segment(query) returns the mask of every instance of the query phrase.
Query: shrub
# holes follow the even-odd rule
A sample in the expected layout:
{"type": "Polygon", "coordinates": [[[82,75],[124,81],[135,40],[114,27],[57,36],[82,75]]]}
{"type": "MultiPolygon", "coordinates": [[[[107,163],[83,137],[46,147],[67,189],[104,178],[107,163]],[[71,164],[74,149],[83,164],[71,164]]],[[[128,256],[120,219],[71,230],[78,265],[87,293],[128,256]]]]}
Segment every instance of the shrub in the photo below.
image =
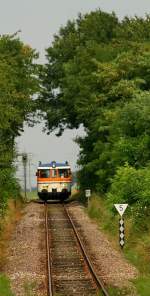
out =
{"type": "Polygon", "coordinates": [[[16,198],[19,196],[20,188],[19,184],[18,183],[16,178],[15,177],[15,171],[13,168],[9,168],[7,169],[1,169],[0,174],[0,217],[3,216],[7,207],[7,203],[9,198],[16,198]]]}
{"type": "Polygon", "coordinates": [[[136,169],[127,164],[123,167],[119,167],[114,177],[111,181],[111,185],[110,190],[107,195],[109,205],[110,204],[119,203],[127,203],[132,206],[133,204],[140,212],[140,208],[141,209],[145,211],[148,212],[148,207],[150,207],[150,168],[148,167],[147,167],[143,169],[136,169]]]}

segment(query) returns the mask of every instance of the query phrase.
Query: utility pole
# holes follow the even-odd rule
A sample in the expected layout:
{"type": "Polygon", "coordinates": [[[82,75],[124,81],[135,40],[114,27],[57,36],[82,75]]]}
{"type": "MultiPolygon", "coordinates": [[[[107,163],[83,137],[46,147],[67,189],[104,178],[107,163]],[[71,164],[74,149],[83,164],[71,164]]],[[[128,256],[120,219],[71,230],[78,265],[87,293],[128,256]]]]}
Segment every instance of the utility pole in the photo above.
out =
{"type": "Polygon", "coordinates": [[[28,161],[29,175],[29,191],[31,192],[32,191],[31,188],[31,158],[32,154],[29,154],[28,161]]]}
{"type": "Polygon", "coordinates": [[[24,195],[26,201],[27,195],[27,154],[25,153],[22,154],[22,159],[24,170],[24,195]]]}

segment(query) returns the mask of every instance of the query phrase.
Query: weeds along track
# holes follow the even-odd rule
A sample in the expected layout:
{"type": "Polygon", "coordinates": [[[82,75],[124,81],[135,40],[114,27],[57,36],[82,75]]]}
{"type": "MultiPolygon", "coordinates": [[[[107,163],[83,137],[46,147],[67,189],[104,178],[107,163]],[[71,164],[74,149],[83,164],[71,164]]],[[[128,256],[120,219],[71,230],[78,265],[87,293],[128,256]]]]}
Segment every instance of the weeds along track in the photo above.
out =
{"type": "Polygon", "coordinates": [[[45,204],[45,215],[46,237],[47,258],[48,284],[48,296],[53,296],[57,295],[62,296],[85,296],[91,296],[102,295],[109,296],[103,285],[99,280],[93,271],[92,266],[87,256],[81,241],[78,235],[77,231],[69,214],[65,205],[59,204],[45,204]]]}

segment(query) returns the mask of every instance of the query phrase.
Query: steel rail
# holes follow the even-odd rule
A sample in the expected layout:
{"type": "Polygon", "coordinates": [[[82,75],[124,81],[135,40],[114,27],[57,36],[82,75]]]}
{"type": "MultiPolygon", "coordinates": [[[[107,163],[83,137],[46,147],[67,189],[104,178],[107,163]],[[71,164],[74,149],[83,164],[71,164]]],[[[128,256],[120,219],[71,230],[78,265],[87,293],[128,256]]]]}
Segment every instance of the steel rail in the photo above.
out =
{"type": "Polygon", "coordinates": [[[53,296],[52,280],[52,276],[51,263],[50,248],[49,241],[49,237],[48,222],[48,218],[47,205],[45,202],[45,222],[46,238],[46,246],[47,260],[47,264],[48,280],[48,296],[53,296]]]}
{"type": "Polygon", "coordinates": [[[98,289],[101,290],[104,296],[110,296],[106,290],[104,285],[101,279],[100,280],[96,273],[94,269],[92,264],[91,263],[86,251],[77,231],[73,221],[66,207],[64,206],[66,205],[63,205],[67,216],[69,219],[73,229],[78,242],[81,249],[83,255],[91,273],[94,280],[96,284],[98,289]]]}

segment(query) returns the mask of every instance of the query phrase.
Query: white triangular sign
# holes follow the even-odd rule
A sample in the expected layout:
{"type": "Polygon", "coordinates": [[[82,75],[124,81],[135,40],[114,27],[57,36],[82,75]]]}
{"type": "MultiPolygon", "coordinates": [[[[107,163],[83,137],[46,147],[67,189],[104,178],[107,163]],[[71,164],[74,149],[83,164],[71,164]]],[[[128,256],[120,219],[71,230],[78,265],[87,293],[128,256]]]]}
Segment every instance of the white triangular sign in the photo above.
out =
{"type": "Polygon", "coordinates": [[[116,209],[120,215],[122,218],[122,216],[124,213],[128,205],[129,204],[114,204],[114,205],[116,209]]]}

